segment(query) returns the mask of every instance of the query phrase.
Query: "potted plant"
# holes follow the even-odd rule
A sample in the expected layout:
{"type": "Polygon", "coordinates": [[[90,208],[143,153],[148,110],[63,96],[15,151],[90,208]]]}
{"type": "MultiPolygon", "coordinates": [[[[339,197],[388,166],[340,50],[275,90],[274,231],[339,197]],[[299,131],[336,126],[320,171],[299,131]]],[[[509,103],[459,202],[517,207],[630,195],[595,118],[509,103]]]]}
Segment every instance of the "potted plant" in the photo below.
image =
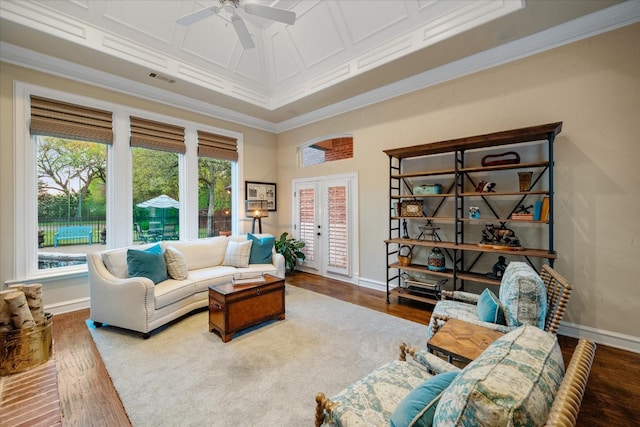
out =
{"type": "Polygon", "coordinates": [[[288,233],[285,232],[280,235],[279,239],[275,241],[275,247],[276,251],[284,256],[287,269],[291,272],[295,271],[298,260],[304,261],[306,257],[304,253],[301,250],[306,244],[293,238],[288,238],[288,233]]]}

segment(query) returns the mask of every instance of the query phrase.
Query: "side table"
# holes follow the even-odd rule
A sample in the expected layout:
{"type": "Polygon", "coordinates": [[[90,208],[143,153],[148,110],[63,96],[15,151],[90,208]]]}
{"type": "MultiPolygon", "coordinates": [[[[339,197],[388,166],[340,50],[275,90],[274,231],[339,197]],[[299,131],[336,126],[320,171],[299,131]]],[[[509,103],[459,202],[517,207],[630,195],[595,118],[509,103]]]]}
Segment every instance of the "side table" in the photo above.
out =
{"type": "Polygon", "coordinates": [[[494,330],[459,320],[454,318],[449,318],[443,326],[439,328],[427,342],[427,349],[432,353],[436,351],[446,355],[449,363],[454,359],[467,364],[476,358],[492,343],[504,334],[494,330]]]}

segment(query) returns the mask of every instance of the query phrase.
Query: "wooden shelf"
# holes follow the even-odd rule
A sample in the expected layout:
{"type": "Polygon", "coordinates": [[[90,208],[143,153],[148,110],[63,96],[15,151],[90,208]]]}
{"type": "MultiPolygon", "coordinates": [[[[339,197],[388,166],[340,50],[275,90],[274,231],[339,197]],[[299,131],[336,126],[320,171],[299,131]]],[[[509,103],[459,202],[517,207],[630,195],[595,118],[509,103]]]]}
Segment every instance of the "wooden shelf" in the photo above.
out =
{"type": "Polygon", "coordinates": [[[464,272],[457,273],[457,278],[461,280],[473,281],[474,282],[481,283],[498,286],[500,285],[500,280],[492,279],[489,278],[484,275],[478,273],[464,272]]]}
{"type": "Polygon", "coordinates": [[[388,156],[402,159],[437,154],[448,153],[460,150],[467,150],[485,148],[528,142],[548,140],[549,138],[553,138],[562,131],[562,122],[556,122],[547,124],[498,132],[487,134],[442,141],[407,147],[385,150],[383,150],[388,156]]]}
{"type": "MultiPolygon", "coordinates": [[[[424,198],[441,197],[439,198],[448,197],[453,197],[456,195],[452,193],[441,193],[439,194],[425,194],[419,195],[407,194],[395,195],[391,196],[391,199],[401,199],[420,198],[424,198]]],[[[492,193],[477,193],[480,194],[494,194],[492,193]]]]}
{"type": "Polygon", "coordinates": [[[540,162],[532,162],[512,164],[503,165],[487,166],[483,166],[464,168],[459,169],[459,172],[463,173],[472,172],[493,171],[508,170],[528,168],[546,167],[550,165],[548,161],[542,161],[540,162]]]}
{"type": "Polygon", "coordinates": [[[391,177],[399,179],[414,178],[433,176],[442,175],[451,175],[455,173],[455,169],[442,169],[444,170],[439,170],[425,171],[408,173],[396,174],[392,174],[391,177]]]}
{"type": "Polygon", "coordinates": [[[474,244],[465,243],[457,244],[453,242],[410,239],[393,238],[385,240],[385,243],[396,243],[402,245],[432,247],[437,247],[443,249],[483,252],[496,253],[536,257],[556,260],[557,256],[556,251],[550,252],[545,249],[526,248],[522,249],[498,249],[489,247],[485,247],[474,244]]]}
{"type": "MultiPolygon", "coordinates": [[[[514,196],[537,195],[548,195],[550,191],[544,190],[539,191],[519,192],[513,191],[515,192],[469,192],[461,193],[460,196],[465,197],[477,197],[481,196],[485,197],[504,196],[514,196]]],[[[406,197],[412,197],[411,195],[406,197]]]]}
{"type": "Polygon", "coordinates": [[[396,268],[405,271],[409,271],[417,273],[433,275],[433,276],[443,278],[453,278],[453,273],[451,269],[448,269],[444,271],[433,271],[428,269],[426,265],[420,264],[413,264],[413,263],[408,266],[402,266],[398,263],[393,263],[388,266],[390,268],[396,268]]]}
{"type": "Polygon", "coordinates": [[[437,298],[431,298],[416,294],[412,293],[409,289],[401,288],[397,287],[389,291],[389,295],[393,295],[401,298],[412,299],[410,300],[418,301],[434,305],[439,301],[437,298]]]}
{"type": "Polygon", "coordinates": [[[418,220],[425,220],[439,222],[451,222],[455,220],[455,218],[451,217],[416,217],[396,216],[392,216],[391,219],[397,219],[418,220]]]}
{"type": "MultiPolygon", "coordinates": [[[[483,223],[494,222],[509,223],[507,222],[538,224],[549,224],[549,221],[533,220],[514,219],[510,218],[509,219],[493,218],[481,218],[477,219],[465,218],[458,218],[458,222],[459,221],[474,223],[483,223]]],[[[433,218],[436,219],[438,218],[433,218]]]]}

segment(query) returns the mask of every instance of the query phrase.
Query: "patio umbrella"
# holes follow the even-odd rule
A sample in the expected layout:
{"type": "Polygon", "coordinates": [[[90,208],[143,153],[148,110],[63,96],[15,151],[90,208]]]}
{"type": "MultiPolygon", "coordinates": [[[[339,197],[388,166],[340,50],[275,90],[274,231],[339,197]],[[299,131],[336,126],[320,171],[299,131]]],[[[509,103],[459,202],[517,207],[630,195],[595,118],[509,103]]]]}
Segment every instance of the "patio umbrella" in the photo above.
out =
{"type": "Polygon", "coordinates": [[[179,209],[180,206],[178,201],[164,194],[148,200],[137,204],[138,207],[143,208],[172,208],[179,209]]]}
{"type": "Polygon", "coordinates": [[[162,226],[164,226],[166,209],[171,208],[179,209],[180,206],[178,201],[164,194],[148,200],[137,204],[138,207],[143,208],[158,208],[163,209],[162,222],[162,226]]]}

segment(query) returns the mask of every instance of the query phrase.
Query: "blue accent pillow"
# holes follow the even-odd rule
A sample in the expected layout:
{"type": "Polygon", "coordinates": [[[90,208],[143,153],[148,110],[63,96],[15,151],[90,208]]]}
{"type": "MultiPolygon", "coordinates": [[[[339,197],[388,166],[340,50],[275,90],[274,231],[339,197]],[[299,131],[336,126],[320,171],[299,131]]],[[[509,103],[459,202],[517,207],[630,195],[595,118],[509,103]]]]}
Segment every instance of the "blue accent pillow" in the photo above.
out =
{"type": "Polygon", "coordinates": [[[271,236],[259,238],[248,232],[247,236],[247,240],[253,240],[250,253],[249,264],[268,264],[272,263],[272,252],[275,241],[275,237],[271,236]]]}
{"type": "Polygon", "coordinates": [[[402,400],[394,411],[390,418],[390,427],[428,427],[432,426],[435,410],[442,393],[449,385],[457,375],[459,371],[453,371],[436,375],[427,380],[414,389],[402,400]]]}
{"type": "Polygon", "coordinates": [[[490,290],[487,287],[480,295],[477,304],[477,314],[482,321],[503,325],[506,325],[506,321],[503,308],[501,303],[497,296],[490,290]]]}
{"type": "Polygon", "coordinates": [[[127,263],[128,273],[130,277],[145,277],[150,279],[156,284],[167,279],[168,277],[166,265],[160,244],[157,244],[144,250],[127,249],[127,263]]]}

